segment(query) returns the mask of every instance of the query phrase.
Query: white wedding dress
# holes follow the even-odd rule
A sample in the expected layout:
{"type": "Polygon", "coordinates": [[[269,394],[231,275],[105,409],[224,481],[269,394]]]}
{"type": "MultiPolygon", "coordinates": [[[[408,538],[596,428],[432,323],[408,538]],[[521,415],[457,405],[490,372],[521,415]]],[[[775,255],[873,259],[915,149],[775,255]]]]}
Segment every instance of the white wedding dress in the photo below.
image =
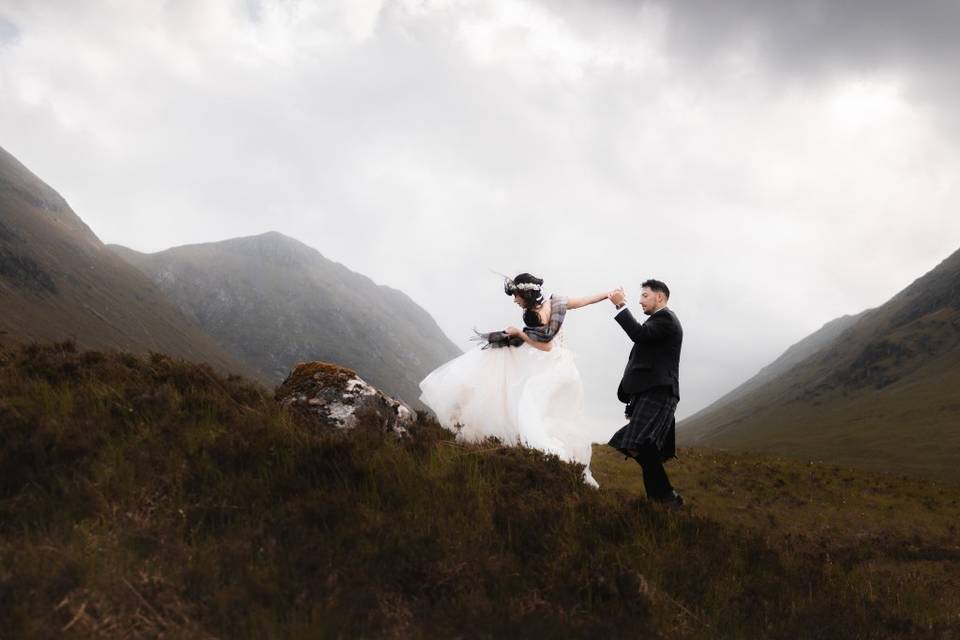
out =
{"type": "Polygon", "coordinates": [[[477,347],[437,368],[420,383],[421,401],[433,410],[442,426],[458,432],[458,439],[471,442],[493,436],[506,443],[521,444],[553,454],[564,460],[585,464],[584,481],[594,487],[599,487],[590,470],[591,440],[583,424],[583,388],[573,355],[565,345],[562,327],[553,339],[551,351],[542,351],[528,345],[483,349],[477,347]]]}

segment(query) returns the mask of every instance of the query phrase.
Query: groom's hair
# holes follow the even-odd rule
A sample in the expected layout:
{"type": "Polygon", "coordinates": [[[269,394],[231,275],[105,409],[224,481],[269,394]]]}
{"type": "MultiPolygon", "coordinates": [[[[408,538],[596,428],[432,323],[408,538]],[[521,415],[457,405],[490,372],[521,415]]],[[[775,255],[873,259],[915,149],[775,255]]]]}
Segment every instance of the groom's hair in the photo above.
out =
{"type": "Polygon", "coordinates": [[[656,292],[663,293],[668,300],[670,296],[670,291],[666,283],[655,279],[650,279],[642,282],[641,288],[649,288],[651,291],[656,292]]]}

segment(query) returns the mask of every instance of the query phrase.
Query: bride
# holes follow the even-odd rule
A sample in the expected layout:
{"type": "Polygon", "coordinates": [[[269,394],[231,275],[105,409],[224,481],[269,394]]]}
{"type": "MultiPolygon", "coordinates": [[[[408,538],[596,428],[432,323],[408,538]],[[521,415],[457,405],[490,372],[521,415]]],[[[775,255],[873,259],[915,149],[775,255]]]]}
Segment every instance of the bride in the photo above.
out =
{"type": "Polygon", "coordinates": [[[542,294],[543,280],[528,273],[521,273],[513,279],[505,278],[504,289],[523,310],[523,329],[511,326],[502,331],[476,335],[481,345],[446,363],[429,374],[420,384],[422,402],[433,410],[442,426],[458,432],[460,438],[471,442],[494,436],[506,443],[517,443],[558,455],[561,459],[585,464],[584,480],[593,487],[599,486],[590,472],[591,438],[583,423],[583,387],[572,353],[565,346],[562,328],[566,312],[608,299],[608,293],[576,298],[553,295],[545,300],[542,294]]]}

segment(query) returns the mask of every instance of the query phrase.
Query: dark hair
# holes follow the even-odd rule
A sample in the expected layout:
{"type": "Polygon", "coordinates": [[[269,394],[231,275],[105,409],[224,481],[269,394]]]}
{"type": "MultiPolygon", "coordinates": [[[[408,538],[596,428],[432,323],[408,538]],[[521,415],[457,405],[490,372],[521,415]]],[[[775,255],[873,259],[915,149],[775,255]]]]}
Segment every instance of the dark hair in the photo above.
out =
{"type": "Polygon", "coordinates": [[[670,291],[666,283],[655,279],[650,279],[642,282],[641,288],[649,288],[651,291],[656,292],[663,293],[668,300],[670,296],[670,291]]]}
{"type": "MultiPolygon", "coordinates": [[[[519,295],[524,301],[524,307],[529,309],[543,302],[542,292],[537,290],[527,289],[517,289],[508,285],[505,289],[506,295],[519,295]]],[[[512,285],[529,284],[542,285],[544,281],[529,273],[520,273],[512,279],[512,285]]]]}

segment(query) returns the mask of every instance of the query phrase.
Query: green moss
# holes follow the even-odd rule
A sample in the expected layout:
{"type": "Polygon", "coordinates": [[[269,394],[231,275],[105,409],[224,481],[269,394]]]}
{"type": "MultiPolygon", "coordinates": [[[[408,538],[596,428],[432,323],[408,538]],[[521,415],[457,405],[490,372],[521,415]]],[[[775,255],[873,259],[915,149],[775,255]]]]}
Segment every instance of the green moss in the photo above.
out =
{"type": "Polygon", "coordinates": [[[345,390],[349,381],[358,377],[355,371],[338,365],[324,362],[308,362],[306,363],[298,363],[277,391],[277,396],[295,394],[307,394],[318,388],[330,387],[339,390],[345,390]]]}

